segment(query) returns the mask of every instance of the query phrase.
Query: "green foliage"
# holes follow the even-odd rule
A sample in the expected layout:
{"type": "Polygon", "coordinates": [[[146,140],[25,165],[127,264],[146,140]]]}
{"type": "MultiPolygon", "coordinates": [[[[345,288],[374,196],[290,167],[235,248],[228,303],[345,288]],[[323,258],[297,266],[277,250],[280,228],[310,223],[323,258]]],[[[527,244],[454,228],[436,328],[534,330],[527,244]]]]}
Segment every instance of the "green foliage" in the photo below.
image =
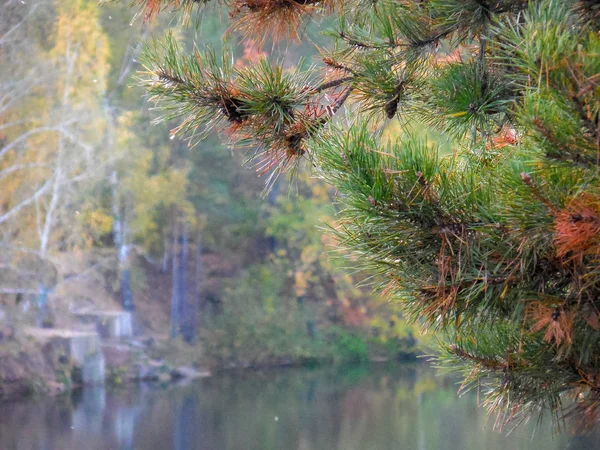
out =
{"type": "MultiPolygon", "coordinates": [[[[400,317],[395,318],[395,328],[377,332],[376,339],[370,335],[380,328],[376,322],[353,327],[330,322],[327,305],[314,300],[316,293],[326,294],[328,288],[323,286],[324,280],[314,280],[307,286],[299,282],[298,275],[291,277],[287,266],[297,260],[292,255],[278,257],[275,262],[262,265],[255,264],[245,273],[226,288],[219,314],[205,317],[200,333],[200,345],[203,350],[202,356],[218,366],[256,366],[321,362],[365,362],[373,358],[396,359],[401,356],[415,353],[412,331],[400,317]],[[297,296],[299,290],[309,300],[299,302],[297,296]],[[293,290],[286,287],[291,283],[296,283],[293,290]]],[[[372,311],[378,321],[383,321],[387,325],[389,312],[380,308],[372,311]]],[[[345,294],[343,283],[335,283],[340,295],[345,294]]],[[[363,297],[362,303],[370,308],[371,302],[366,302],[363,297]]]]}
{"type": "MultiPolygon", "coordinates": [[[[164,64],[156,70],[156,74],[147,80],[145,86],[150,95],[150,101],[154,100],[156,95],[166,95],[169,101],[162,104],[160,108],[167,112],[161,120],[168,120],[179,117],[186,117],[195,119],[186,121],[180,126],[182,132],[190,134],[194,136],[200,128],[204,129],[204,123],[217,123],[221,117],[222,112],[237,117],[239,105],[235,101],[229,91],[228,82],[232,72],[231,59],[228,54],[218,57],[214,50],[208,50],[201,54],[198,50],[195,55],[185,56],[175,38],[172,34],[167,34],[164,43],[156,43],[146,50],[146,55],[160,53],[164,64]]],[[[204,135],[212,128],[206,128],[204,135]]],[[[151,64],[151,61],[144,64],[151,64]]]]}
{"type": "MultiPolygon", "coordinates": [[[[289,125],[293,120],[294,108],[305,106],[308,99],[308,91],[307,87],[310,80],[310,72],[285,73],[282,66],[272,66],[267,59],[262,58],[254,65],[243,67],[238,73],[239,90],[242,98],[242,105],[239,109],[243,113],[260,115],[269,118],[269,122],[263,124],[268,132],[279,132],[285,125],[289,125]]],[[[297,65],[302,66],[302,61],[297,65]]]]}
{"type": "Polygon", "coordinates": [[[260,266],[255,264],[251,269],[226,290],[221,313],[212,318],[206,319],[200,338],[208,358],[220,365],[237,364],[263,365],[294,362],[304,359],[325,357],[321,350],[322,342],[318,340],[312,340],[307,331],[305,314],[299,307],[295,299],[285,295],[283,288],[285,275],[277,266],[271,265],[260,266]]]}
{"type": "Polygon", "coordinates": [[[494,127],[506,120],[503,116],[514,100],[511,95],[510,80],[504,80],[496,74],[484,73],[480,61],[473,61],[468,63],[452,64],[441,70],[439,76],[432,80],[428,90],[429,99],[423,112],[423,120],[432,124],[444,131],[456,135],[459,139],[467,133],[476,131],[489,134],[493,133],[494,127]]]}
{"type": "Polygon", "coordinates": [[[336,355],[342,360],[354,362],[367,362],[369,355],[368,347],[363,337],[348,333],[343,333],[338,336],[335,342],[336,355]]]}
{"type": "MultiPolygon", "coordinates": [[[[449,367],[464,368],[465,386],[485,386],[487,406],[504,414],[502,422],[550,409],[555,418],[570,418],[579,427],[595,425],[600,413],[597,354],[600,350],[599,337],[600,185],[598,175],[600,90],[597,77],[600,67],[597,9],[593,2],[505,0],[491,3],[472,0],[433,0],[424,2],[358,1],[325,7],[297,6],[288,27],[301,23],[296,15],[337,12],[338,24],[327,33],[335,39],[334,49],[323,53],[323,70],[291,71],[289,80],[323,79],[323,84],[310,83],[315,95],[287,99],[285,115],[279,107],[279,99],[260,94],[271,88],[253,85],[261,107],[235,110],[249,113],[241,122],[267,124],[273,135],[246,124],[231,134],[233,142],[243,142],[248,134],[258,142],[265,172],[286,170],[301,158],[308,158],[316,174],[336,189],[339,222],[331,226],[346,254],[353,254],[355,265],[375,272],[374,285],[389,295],[412,320],[447,334],[447,343],[441,346],[449,367]],[[437,144],[423,137],[441,133],[452,136],[453,153],[442,155],[437,144]],[[398,140],[385,135],[386,120],[399,116],[404,127],[398,140]],[[331,119],[347,101],[353,112],[334,124],[331,119]],[[314,111],[309,121],[297,118],[297,111],[314,111]],[[412,135],[406,132],[423,124],[429,129],[412,135]]],[[[166,69],[176,70],[189,59],[175,61],[150,52],[146,84],[166,69]]],[[[227,95],[242,104],[237,79],[220,65],[206,69],[224,75],[230,89],[227,95]]],[[[149,87],[159,104],[172,102],[168,82],[149,87]]],[[[231,122],[231,111],[219,107],[220,98],[212,103],[213,124],[231,122]]],[[[287,17],[269,2],[269,15],[253,17],[266,23],[287,17]]],[[[346,336],[341,342],[350,352],[362,353],[361,344],[346,336]]],[[[202,114],[189,114],[184,120],[198,127],[205,122],[202,114]]],[[[197,80],[183,80],[182,89],[192,93],[197,80]]]]}

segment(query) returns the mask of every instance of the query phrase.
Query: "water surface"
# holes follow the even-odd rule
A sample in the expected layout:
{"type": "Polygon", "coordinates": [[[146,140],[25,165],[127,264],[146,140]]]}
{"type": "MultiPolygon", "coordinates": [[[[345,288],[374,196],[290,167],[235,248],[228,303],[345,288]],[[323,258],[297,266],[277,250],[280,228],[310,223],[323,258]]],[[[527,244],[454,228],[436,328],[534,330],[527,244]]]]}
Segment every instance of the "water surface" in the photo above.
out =
{"type": "Polygon", "coordinates": [[[547,426],[541,426],[532,440],[533,424],[519,429],[508,436],[495,432],[484,411],[476,407],[477,399],[473,396],[457,397],[455,380],[437,376],[433,370],[424,365],[396,365],[388,366],[277,370],[220,375],[181,386],[162,387],[149,385],[114,389],[86,389],[72,396],[50,399],[39,399],[0,404],[0,449],[5,450],[184,450],[353,450],[442,449],[454,450],[535,449],[600,449],[599,434],[578,438],[554,437],[547,426]]]}

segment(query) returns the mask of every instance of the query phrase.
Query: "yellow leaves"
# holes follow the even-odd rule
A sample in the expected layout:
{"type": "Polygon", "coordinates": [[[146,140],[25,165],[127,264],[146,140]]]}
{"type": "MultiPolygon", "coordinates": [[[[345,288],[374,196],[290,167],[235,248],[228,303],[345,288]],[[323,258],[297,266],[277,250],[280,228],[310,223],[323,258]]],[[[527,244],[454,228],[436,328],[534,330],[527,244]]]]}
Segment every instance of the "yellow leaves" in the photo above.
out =
{"type": "Polygon", "coordinates": [[[412,326],[407,323],[400,315],[391,313],[393,314],[375,314],[369,321],[369,325],[374,331],[380,342],[384,343],[392,339],[402,339],[407,337],[411,334],[413,334],[412,326]]]}
{"type": "Polygon", "coordinates": [[[319,252],[318,249],[313,246],[307,246],[302,250],[301,255],[301,262],[305,265],[310,265],[316,262],[319,256],[319,252]]]}
{"type": "Polygon", "coordinates": [[[462,111],[458,112],[449,114],[446,114],[445,117],[450,118],[454,118],[466,116],[468,113],[468,111],[462,111]]]}
{"type": "Polygon", "coordinates": [[[304,296],[306,293],[308,286],[308,281],[304,272],[300,271],[296,271],[294,275],[294,290],[297,297],[304,296]]]}
{"type": "Polygon", "coordinates": [[[140,170],[130,175],[125,182],[129,188],[129,194],[135,207],[135,217],[134,226],[135,232],[143,234],[145,231],[153,228],[153,221],[156,210],[161,205],[167,207],[173,205],[177,205],[180,210],[185,212],[191,210],[191,207],[186,199],[186,184],[187,182],[185,172],[171,169],[161,173],[149,177],[144,170],[140,170]]]}
{"type": "Polygon", "coordinates": [[[113,224],[113,218],[105,213],[104,211],[98,209],[91,212],[88,217],[87,221],[89,226],[93,230],[99,235],[107,234],[111,232],[113,224]]]}
{"type": "MultiPolygon", "coordinates": [[[[63,74],[58,81],[57,92],[67,91],[72,101],[84,104],[97,99],[97,95],[103,93],[106,89],[106,77],[108,73],[109,44],[108,39],[102,30],[99,20],[99,8],[96,2],[77,0],[64,0],[57,2],[58,10],[58,17],[55,29],[55,45],[49,56],[60,64],[63,74]]],[[[62,101],[62,96],[57,96],[57,100],[62,101]]]]}
{"type": "Polygon", "coordinates": [[[438,389],[438,384],[435,380],[430,377],[426,377],[418,380],[414,386],[414,391],[417,396],[438,389]]]}
{"type": "MultiPolygon", "coordinates": [[[[84,206],[83,212],[76,211],[75,214],[78,220],[79,229],[77,231],[80,246],[84,248],[90,248],[95,245],[99,245],[103,238],[111,233],[114,221],[113,217],[104,210],[100,208],[86,211],[84,206]]],[[[76,247],[72,249],[72,251],[77,251],[76,247]]]]}
{"type": "Polygon", "coordinates": [[[275,300],[272,295],[268,295],[264,298],[263,303],[263,305],[266,313],[270,315],[274,313],[275,311],[275,300]]]}
{"type": "Polygon", "coordinates": [[[294,289],[297,297],[306,295],[310,283],[316,281],[317,277],[314,272],[316,263],[319,256],[318,249],[312,246],[308,246],[301,251],[300,258],[301,267],[294,272],[294,289]]]}
{"type": "Polygon", "coordinates": [[[311,185],[312,195],[314,199],[316,199],[328,201],[329,197],[329,190],[328,186],[324,183],[320,181],[316,182],[311,185]]]}

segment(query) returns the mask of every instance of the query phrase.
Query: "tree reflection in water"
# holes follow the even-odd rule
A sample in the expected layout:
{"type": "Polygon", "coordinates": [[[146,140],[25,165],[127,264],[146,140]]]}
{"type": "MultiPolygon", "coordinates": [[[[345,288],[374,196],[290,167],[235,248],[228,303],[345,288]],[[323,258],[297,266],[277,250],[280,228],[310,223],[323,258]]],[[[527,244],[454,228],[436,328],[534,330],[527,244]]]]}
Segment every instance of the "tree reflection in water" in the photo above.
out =
{"type": "Polygon", "coordinates": [[[507,437],[492,430],[492,421],[477,407],[474,394],[457,398],[455,380],[438,376],[425,365],[394,365],[390,366],[293,369],[259,372],[230,373],[175,387],[143,386],[114,389],[97,388],[84,390],[71,396],[0,404],[0,449],[5,450],[107,450],[167,450],[350,450],[447,449],[451,450],[540,449],[549,450],[571,448],[580,450],[598,448],[599,432],[583,437],[553,437],[547,425],[542,425],[532,441],[533,423],[519,428],[507,437]]]}

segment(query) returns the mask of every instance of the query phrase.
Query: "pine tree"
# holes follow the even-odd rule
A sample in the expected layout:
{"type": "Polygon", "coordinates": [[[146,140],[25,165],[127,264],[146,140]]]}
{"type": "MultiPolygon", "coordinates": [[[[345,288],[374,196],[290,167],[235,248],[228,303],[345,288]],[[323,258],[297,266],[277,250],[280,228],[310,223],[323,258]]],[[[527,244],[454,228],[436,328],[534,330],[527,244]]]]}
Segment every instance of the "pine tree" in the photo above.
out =
{"type": "MultiPolygon", "coordinates": [[[[173,37],[146,49],[143,83],[162,114],[161,120],[180,118],[182,122],[172,133],[187,137],[192,145],[212,130],[220,131],[233,146],[248,148],[248,159],[272,180],[283,172],[295,170],[301,161],[338,190],[339,223],[334,230],[342,244],[356,257],[354,264],[376,272],[377,288],[395,300],[408,317],[445,336],[440,360],[445,366],[464,372],[464,389],[481,388],[488,408],[499,413],[500,424],[545,411],[585,429],[600,420],[600,147],[600,6],[596,0],[443,0],[367,1],[233,0],[228,3],[233,28],[261,42],[301,38],[305,22],[318,15],[335,14],[335,25],[327,31],[335,41],[334,49],[322,53],[322,62],[307,69],[286,70],[268,59],[240,68],[233,66],[229,55],[198,48],[188,56],[173,37]],[[440,132],[454,150],[449,156],[441,154],[439,141],[424,136],[440,132]],[[392,140],[383,132],[391,120],[399,122],[404,133],[392,140]]],[[[139,0],[149,17],[171,6],[191,13],[198,2],[181,0],[139,0]]]]}

